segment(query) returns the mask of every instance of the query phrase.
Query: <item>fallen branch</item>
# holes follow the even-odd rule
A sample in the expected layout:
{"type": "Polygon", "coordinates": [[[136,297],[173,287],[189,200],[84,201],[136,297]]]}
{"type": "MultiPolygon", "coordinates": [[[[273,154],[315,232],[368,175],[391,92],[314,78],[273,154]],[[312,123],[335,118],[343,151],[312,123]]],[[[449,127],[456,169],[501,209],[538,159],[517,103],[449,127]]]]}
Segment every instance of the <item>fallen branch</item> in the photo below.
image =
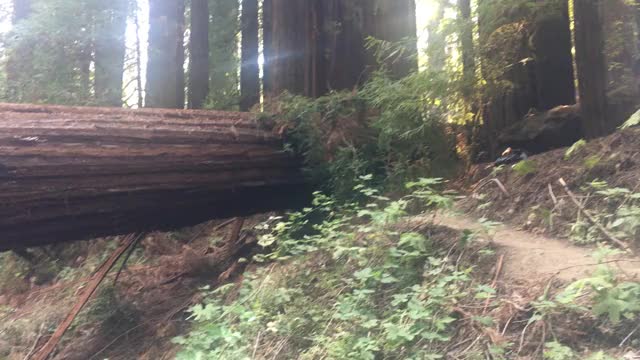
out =
{"type": "Polygon", "coordinates": [[[554,206],[558,204],[558,200],[553,191],[552,185],[549,182],[548,186],[548,190],[551,198],[553,202],[554,206]]]}
{"type": "Polygon", "coordinates": [[[589,213],[587,212],[585,208],[578,200],[576,196],[572,193],[564,179],[560,178],[558,181],[562,186],[569,197],[574,203],[578,208],[581,213],[595,226],[610,240],[625,250],[631,252],[633,252],[628,244],[618,239],[612,234],[602,225],[589,213]]]}
{"type": "Polygon", "coordinates": [[[233,226],[230,232],[229,240],[229,244],[236,244],[239,240],[240,237],[240,233],[244,225],[245,219],[241,217],[234,219],[233,226]]]}
{"type": "Polygon", "coordinates": [[[140,241],[142,240],[143,236],[139,236],[133,243],[130,247],[118,271],[115,276],[113,283],[113,286],[115,286],[120,276],[122,271],[124,270],[129,259],[135,250],[140,241]]]}
{"type": "MultiPolygon", "coordinates": [[[[190,238],[190,239],[187,243],[187,245],[198,239],[205,231],[208,227],[208,223],[204,223],[195,235],[190,238]]],[[[213,228],[212,232],[213,231],[217,231],[229,225],[234,222],[236,218],[232,218],[232,219],[227,220],[213,228]]]]}
{"type": "Polygon", "coordinates": [[[92,278],[82,294],[65,319],[58,327],[54,333],[44,346],[34,355],[33,360],[46,360],[52,353],[59,342],[73,322],[76,317],[80,312],[94,293],[109,271],[129,247],[139,239],[143,235],[130,234],[125,239],[124,244],[117,249],[100,267],[98,271],[92,278]]]}
{"type": "Polygon", "coordinates": [[[506,188],[499,179],[495,178],[488,180],[482,184],[477,187],[477,188],[473,190],[474,193],[478,191],[485,186],[492,182],[496,184],[503,193],[508,197],[510,197],[510,195],[506,188]]]}
{"type": "Polygon", "coordinates": [[[24,360],[27,360],[31,358],[32,354],[36,351],[38,343],[39,343],[43,335],[43,331],[45,326],[45,323],[43,322],[40,327],[37,335],[32,347],[29,352],[25,357],[24,360]]]}

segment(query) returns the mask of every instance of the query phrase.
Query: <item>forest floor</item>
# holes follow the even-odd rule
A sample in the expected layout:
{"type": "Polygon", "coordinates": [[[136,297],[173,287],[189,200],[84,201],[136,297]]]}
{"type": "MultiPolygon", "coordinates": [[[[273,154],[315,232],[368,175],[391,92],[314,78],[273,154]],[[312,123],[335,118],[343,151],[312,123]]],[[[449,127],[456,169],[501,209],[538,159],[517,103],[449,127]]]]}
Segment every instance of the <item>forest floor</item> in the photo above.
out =
{"type": "MultiPolygon", "coordinates": [[[[129,266],[114,287],[111,277],[102,285],[104,289],[94,298],[66,337],[54,359],[61,359],[173,359],[179,348],[171,342],[174,337],[185,334],[190,326],[186,309],[202,300],[201,287],[213,284],[212,279],[199,278],[172,279],[178,269],[166,265],[179,263],[178,257],[185,256],[176,249],[150,249],[144,252],[155,251],[174,255],[165,255],[157,262],[129,266]]],[[[555,290],[573,281],[590,275],[598,264],[592,257],[594,247],[577,246],[564,240],[515,229],[509,225],[480,223],[474,216],[446,212],[409,218],[406,222],[412,226],[430,224],[447,227],[459,233],[470,230],[478,237],[477,241],[489,242],[496,252],[496,257],[505,255],[495,286],[501,298],[524,310],[552,283],[555,290]]],[[[36,343],[41,344],[45,338],[43,328],[52,330],[72,306],[77,294],[82,288],[83,278],[76,281],[62,281],[34,288],[21,296],[11,298],[13,311],[5,315],[0,326],[0,347],[5,346],[7,359],[23,359],[36,343]]],[[[637,281],[640,276],[640,258],[622,255],[610,261],[626,279],[637,281]]],[[[210,236],[225,237],[225,231],[215,233],[218,222],[202,225],[196,232],[206,233],[193,247],[207,246],[202,239],[210,236]]],[[[488,263],[481,266],[488,280],[496,271],[496,265],[488,263]]],[[[166,234],[155,234],[156,239],[147,239],[146,246],[157,243],[166,234]]],[[[619,359],[633,359],[634,352],[625,350],[619,359]]],[[[262,216],[248,221],[251,226],[263,220],[262,216]]],[[[517,339],[520,334],[519,330],[510,335],[517,339]]],[[[541,357],[517,357],[525,360],[541,357]]],[[[165,238],[161,243],[172,243],[165,238]]],[[[242,276],[233,280],[240,283],[242,276]]],[[[577,326],[587,326],[582,322],[577,326]]]]}
{"type": "MultiPolygon", "coordinates": [[[[562,177],[578,196],[578,202],[617,237],[634,248],[638,248],[638,239],[625,234],[612,224],[629,225],[620,221],[619,209],[637,203],[636,191],[640,185],[640,129],[630,129],[576,148],[569,156],[566,148],[531,157],[524,169],[512,168],[495,170],[487,165],[474,166],[467,177],[455,184],[461,191],[470,195],[458,203],[458,213],[441,213],[408,218],[407,223],[440,225],[461,233],[469,230],[495,248],[497,262],[484,267],[482,277],[490,280],[495,274],[495,286],[503,305],[492,311],[503,327],[502,335],[526,348],[523,326],[508,329],[512,320],[526,323],[525,313],[531,315],[531,303],[547,292],[551,283],[554,290],[593,273],[598,264],[592,257],[597,242],[613,243],[595,225],[587,222],[558,181],[562,177]],[[592,185],[594,181],[605,181],[606,185],[592,185]],[[492,223],[488,218],[505,224],[492,223]]],[[[188,308],[203,301],[201,288],[231,281],[239,283],[244,276],[239,272],[215,275],[180,276],[194,251],[201,252],[219,245],[228,235],[228,229],[220,226],[224,221],[215,221],[173,233],[155,233],[147,236],[115,285],[112,274],[76,321],[56,352],[55,359],[172,359],[179,349],[171,339],[189,332],[188,308]]],[[[39,279],[41,273],[32,269],[18,277],[13,290],[4,290],[0,296],[0,359],[24,359],[43,343],[72,306],[78,294],[97,265],[113,248],[113,240],[97,240],[84,243],[65,257],[62,273],[47,279],[39,279]]],[[[594,319],[576,321],[568,318],[558,327],[577,343],[587,344],[597,338],[603,349],[615,348],[620,339],[603,330],[591,329],[594,319]]],[[[640,257],[619,254],[606,260],[626,280],[637,282],[640,277],[640,257]]],[[[627,345],[611,352],[621,359],[638,359],[640,349],[629,348],[628,344],[640,345],[640,336],[623,327],[616,332],[631,335],[624,341],[627,345]]],[[[267,218],[266,214],[247,219],[244,236],[254,236],[253,228],[267,218]]],[[[532,344],[534,356],[514,358],[531,359],[543,358],[532,344]]]]}

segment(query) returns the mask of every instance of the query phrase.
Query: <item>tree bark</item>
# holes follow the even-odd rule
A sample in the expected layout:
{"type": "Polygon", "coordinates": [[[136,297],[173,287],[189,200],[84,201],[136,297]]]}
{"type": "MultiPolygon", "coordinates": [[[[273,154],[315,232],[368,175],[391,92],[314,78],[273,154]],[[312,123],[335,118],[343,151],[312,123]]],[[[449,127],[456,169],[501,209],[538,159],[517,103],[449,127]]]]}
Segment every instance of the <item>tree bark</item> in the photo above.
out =
{"type": "Polygon", "coordinates": [[[604,50],[607,73],[607,122],[608,130],[612,131],[617,127],[622,124],[637,110],[640,98],[639,85],[635,70],[639,55],[636,33],[637,33],[635,13],[635,5],[626,0],[608,0],[603,8],[604,50]]]}
{"type": "MultiPolygon", "coordinates": [[[[461,23],[460,26],[460,44],[462,59],[464,81],[465,83],[465,89],[471,88],[475,82],[476,65],[475,56],[475,47],[473,37],[473,31],[474,25],[472,17],[471,4],[471,0],[458,0],[458,9],[461,23]]],[[[465,97],[469,98],[472,95],[467,91],[465,97]]]]}
{"type": "Polygon", "coordinates": [[[568,3],[564,1],[560,4],[561,8],[557,13],[546,14],[533,23],[533,33],[529,40],[535,64],[535,74],[538,110],[545,111],[561,105],[575,104],[575,90],[571,36],[568,3]]]}
{"type": "Polygon", "coordinates": [[[271,0],[271,41],[268,47],[269,55],[265,64],[266,71],[269,75],[269,85],[272,95],[278,95],[284,91],[311,97],[318,97],[332,90],[351,89],[365,81],[367,77],[367,64],[369,59],[365,46],[365,39],[368,29],[367,14],[372,13],[373,3],[368,0],[302,0],[294,2],[283,0],[271,0]]]}
{"type": "Polygon", "coordinates": [[[184,108],[184,60],[183,37],[184,15],[184,0],[149,0],[149,6],[150,10],[146,97],[145,107],[158,108],[184,108]]]}
{"type": "Polygon", "coordinates": [[[245,113],[162,110],[130,110],[110,108],[73,108],[67,107],[0,104],[0,246],[1,250],[141,231],[175,228],[195,224],[209,219],[248,215],[252,213],[288,208],[307,198],[297,161],[282,151],[281,140],[269,130],[259,128],[253,116],[245,113]]]}
{"type": "Polygon", "coordinates": [[[263,69],[262,84],[265,97],[270,97],[273,91],[271,75],[271,66],[267,65],[272,63],[272,43],[273,39],[272,32],[273,34],[272,21],[272,0],[262,0],[262,32],[263,56],[264,62],[262,67],[263,69]]]}
{"type": "Polygon", "coordinates": [[[94,48],[95,54],[95,89],[96,103],[101,106],[122,107],[123,80],[124,65],[126,50],[126,35],[128,0],[113,0],[109,2],[100,2],[98,6],[98,10],[96,18],[96,35],[94,48]]]}
{"type": "Polygon", "coordinates": [[[322,86],[319,96],[330,90],[340,90],[351,89],[363,83],[368,78],[366,73],[368,58],[365,41],[367,34],[366,14],[371,13],[373,4],[367,0],[330,0],[322,2],[320,21],[316,31],[320,33],[324,40],[320,40],[320,49],[316,55],[320,57],[326,56],[328,61],[320,66],[327,70],[318,78],[317,83],[322,86]]]}
{"type": "Polygon", "coordinates": [[[606,84],[606,62],[604,52],[603,5],[600,0],[574,0],[576,62],[580,97],[580,103],[583,121],[583,128],[585,135],[589,138],[594,138],[607,134],[609,127],[606,121],[607,103],[606,84]]]}
{"type": "Polygon", "coordinates": [[[185,39],[185,0],[179,0],[176,11],[176,17],[178,26],[177,43],[176,45],[177,51],[176,72],[177,76],[176,91],[178,104],[177,108],[184,108],[186,104],[185,70],[184,68],[185,62],[185,49],[184,45],[185,39]]]}
{"type": "Polygon", "coordinates": [[[242,36],[241,51],[241,73],[240,88],[241,92],[240,111],[247,111],[260,102],[260,79],[258,58],[259,54],[259,47],[258,0],[242,0],[241,27],[242,36]]]}
{"type": "Polygon", "coordinates": [[[272,95],[276,96],[285,91],[294,94],[305,95],[305,56],[306,24],[308,5],[308,0],[299,0],[295,1],[285,0],[271,0],[271,30],[271,55],[265,64],[270,75],[272,95]]]}
{"type": "Polygon", "coordinates": [[[190,42],[189,46],[190,50],[189,97],[189,108],[194,109],[201,109],[204,105],[209,92],[209,7],[208,0],[191,0],[191,25],[190,42]]]}

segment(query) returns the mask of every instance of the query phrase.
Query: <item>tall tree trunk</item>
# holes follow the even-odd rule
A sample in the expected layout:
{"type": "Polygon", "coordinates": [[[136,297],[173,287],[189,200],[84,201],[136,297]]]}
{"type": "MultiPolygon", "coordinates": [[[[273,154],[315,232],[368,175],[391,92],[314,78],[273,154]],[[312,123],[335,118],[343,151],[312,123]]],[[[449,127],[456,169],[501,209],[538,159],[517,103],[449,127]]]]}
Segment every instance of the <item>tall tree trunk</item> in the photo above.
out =
{"type": "Polygon", "coordinates": [[[149,0],[150,12],[146,95],[146,107],[184,108],[184,53],[183,45],[184,5],[183,0],[149,0]]]}
{"type": "Polygon", "coordinates": [[[136,61],[136,77],[137,89],[136,87],[137,95],[137,107],[141,109],[144,105],[143,87],[142,66],[142,56],[140,32],[140,11],[138,7],[136,1],[136,7],[134,10],[134,23],[136,35],[135,43],[136,61]]]}
{"type": "Polygon", "coordinates": [[[272,24],[272,0],[262,0],[262,34],[263,56],[264,62],[262,68],[263,75],[262,80],[263,92],[266,98],[271,95],[272,91],[271,68],[266,64],[271,63],[272,55],[272,31],[273,33],[272,24]]]}
{"type": "Polygon", "coordinates": [[[270,84],[272,95],[278,95],[285,91],[295,94],[305,95],[305,78],[305,59],[306,39],[305,34],[307,7],[308,0],[299,0],[295,1],[285,0],[271,0],[271,30],[271,53],[265,64],[270,75],[270,84]]]}
{"type": "Polygon", "coordinates": [[[603,9],[604,37],[605,47],[604,51],[607,71],[607,122],[610,130],[620,125],[625,121],[636,111],[640,98],[637,78],[635,74],[636,62],[639,56],[636,32],[635,4],[631,4],[628,0],[607,0],[606,5],[603,9]]]}
{"type": "Polygon", "coordinates": [[[606,97],[606,64],[604,52],[603,5],[600,0],[574,0],[576,61],[580,98],[580,104],[583,121],[583,128],[585,135],[589,138],[594,138],[606,134],[609,128],[606,121],[607,102],[606,97]]]}
{"type": "MultiPolygon", "coordinates": [[[[460,42],[462,58],[464,82],[465,82],[465,89],[471,89],[475,81],[476,64],[475,57],[475,47],[473,39],[473,31],[474,25],[471,10],[471,0],[458,0],[458,7],[460,18],[460,42]]],[[[470,92],[466,92],[465,97],[470,98],[470,92]]]]}
{"type": "MultiPolygon", "coordinates": [[[[12,101],[17,102],[23,100],[24,94],[21,93],[20,81],[23,76],[28,75],[31,62],[31,47],[19,39],[19,43],[9,51],[6,65],[7,87],[6,97],[8,101],[12,101]]],[[[31,4],[32,0],[13,0],[13,4],[12,25],[15,27],[22,21],[28,18],[31,12],[31,4]]]]}
{"type": "Polygon", "coordinates": [[[366,81],[366,67],[368,60],[365,41],[367,34],[366,14],[371,10],[372,3],[367,0],[329,0],[321,2],[324,4],[321,25],[317,31],[323,31],[324,41],[324,49],[318,52],[318,56],[328,56],[328,62],[326,66],[325,80],[317,80],[321,85],[326,84],[327,90],[337,90],[350,89],[366,81]]]}
{"type": "Polygon", "coordinates": [[[208,0],[191,0],[191,23],[190,42],[189,46],[190,50],[189,96],[189,108],[194,109],[201,109],[206,101],[209,91],[209,7],[208,0]]]}
{"type": "Polygon", "coordinates": [[[242,38],[241,49],[241,74],[240,87],[241,91],[240,110],[247,111],[260,101],[260,92],[259,65],[258,61],[259,51],[259,47],[258,0],[242,0],[241,27],[242,38]]]}
{"type": "Polygon", "coordinates": [[[533,32],[529,40],[535,64],[535,76],[537,96],[538,110],[548,110],[560,105],[567,105],[575,103],[575,88],[573,67],[572,47],[568,4],[565,0],[559,3],[560,9],[559,11],[541,16],[533,24],[533,32]]]}
{"type": "Polygon", "coordinates": [[[98,6],[96,20],[96,35],[94,48],[95,54],[95,95],[97,104],[103,106],[109,106],[118,107],[122,106],[123,81],[124,65],[126,50],[126,33],[128,6],[128,0],[113,0],[109,2],[100,2],[98,6]]]}
{"type": "Polygon", "coordinates": [[[370,59],[365,45],[365,38],[372,29],[369,18],[374,12],[373,2],[369,0],[302,0],[294,2],[283,0],[271,0],[271,35],[270,46],[265,46],[269,53],[265,63],[265,68],[269,78],[269,86],[272,94],[276,95],[284,91],[314,97],[320,96],[331,90],[352,89],[365,81],[367,77],[367,65],[370,59]]]}
{"type": "Polygon", "coordinates": [[[179,0],[176,11],[176,16],[178,27],[177,45],[176,43],[177,50],[176,71],[177,75],[176,92],[177,96],[178,108],[184,108],[186,104],[185,70],[185,48],[184,44],[185,40],[185,0],[179,0]]]}
{"type": "Polygon", "coordinates": [[[398,44],[402,50],[397,55],[388,59],[384,65],[389,71],[392,78],[402,78],[417,69],[418,62],[417,45],[417,40],[416,7],[415,0],[395,0],[393,1],[384,1],[372,2],[375,4],[365,4],[369,7],[366,10],[373,13],[373,24],[368,34],[382,40],[398,44]]]}
{"type": "Polygon", "coordinates": [[[93,102],[92,91],[96,89],[91,86],[93,85],[91,80],[92,74],[92,62],[94,61],[93,56],[93,45],[91,42],[87,42],[83,47],[79,48],[76,54],[77,62],[79,70],[78,77],[79,75],[80,93],[74,101],[73,105],[89,105],[93,102]]]}

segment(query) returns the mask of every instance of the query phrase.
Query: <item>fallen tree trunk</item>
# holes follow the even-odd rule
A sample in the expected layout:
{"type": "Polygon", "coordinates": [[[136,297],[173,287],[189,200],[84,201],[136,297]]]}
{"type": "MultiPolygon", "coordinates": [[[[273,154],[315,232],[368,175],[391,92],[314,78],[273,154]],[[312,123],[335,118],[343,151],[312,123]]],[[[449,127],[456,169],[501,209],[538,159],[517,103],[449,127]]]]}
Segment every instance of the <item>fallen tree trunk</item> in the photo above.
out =
{"type": "Polygon", "coordinates": [[[308,197],[297,161],[283,151],[280,138],[261,126],[251,114],[223,112],[145,109],[141,110],[0,104],[0,250],[4,250],[139,231],[174,229],[214,218],[225,218],[297,206],[308,197]]]}

